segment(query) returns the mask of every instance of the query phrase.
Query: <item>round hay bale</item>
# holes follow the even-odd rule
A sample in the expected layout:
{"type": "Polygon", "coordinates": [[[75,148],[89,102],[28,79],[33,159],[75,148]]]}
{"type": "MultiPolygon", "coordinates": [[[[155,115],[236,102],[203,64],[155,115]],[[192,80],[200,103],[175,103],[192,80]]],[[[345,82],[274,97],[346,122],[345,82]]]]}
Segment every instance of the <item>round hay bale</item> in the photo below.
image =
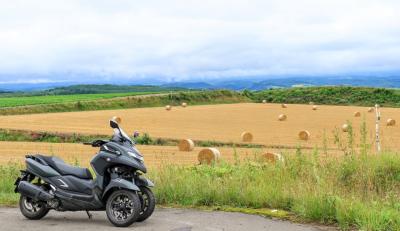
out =
{"type": "Polygon", "coordinates": [[[310,137],[310,132],[306,130],[302,130],[304,131],[300,131],[298,135],[301,140],[308,140],[310,137]]]}
{"type": "Polygon", "coordinates": [[[117,116],[113,116],[111,120],[112,120],[118,123],[119,124],[123,123],[122,122],[122,119],[121,118],[117,116]]]}
{"type": "Polygon", "coordinates": [[[342,127],[342,131],[344,132],[348,132],[349,126],[348,124],[343,124],[342,127]]]}
{"type": "Polygon", "coordinates": [[[386,126],[394,126],[396,123],[397,122],[393,119],[390,118],[388,119],[386,124],[388,125],[386,126]]]}
{"type": "Polygon", "coordinates": [[[253,139],[253,135],[249,132],[244,132],[241,134],[241,138],[243,142],[251,142],[253,139]]]}
{"type": "Polygon", "coordinates": [[[319,108],[315,105],[313,105],[312,110],[317,110],[319,108]]]}
{"type": "Polygon", "coordinates": [[[374,110],[374,108],[373,107],[369,107],[368,110],[368,112],[373,112],[374,110]]]}
{"type": "Polygon", "coordinates": [[[285,114],[280,114],[278,117],[278,120],[280,121],[284,121],[288,118],[287,117],[285,114]]]}
{"type": "Polygon", "coordinates": [[[185,102],[184,102],[180,105],[185,108],[186,106],[187,108],[187,103],[185,102]]]}
{"type": "Polygon", "coordinates": [[[165,108],[167,111],[170,111],[172,107],[170,105],[166,105],[165,108]]]}
{"type": "Polygon", "coordinates": [[[277,161],[281,161],[283,162],[284,160],[282,155],[278,153],[268,152],[263,154],[262,153],[261,157],[263,161],[272,163],[276,163],[277,161]]]}
{"type": "Polygon", "coordinates": [[[179,151],[192,151],[194,148],[194,142],[190,139],[182,139],[178,144],[179,151]]]}
{"type": "Polygon", "coordinates": [[[360,117],[361,115],[362,114],[358,111],[354,113],[355,118],[356,117],[360,117]]]}
{"type": "Polygon", "coordinates": [[[282,109],[283,108],[287,108],[287,104],[281,104],[282,109]]]}
{"type": "Polygon", "coordinates": [[[202,149],[198,154],[198,160],[200,164],[210,164],[214,162],[218,162],[221,156],[221,155],[218,149],[214,148],[204,148],[206,149],[202,149]]]}
{"type": "Polygon", "coordinates": [[[262,102],[264,105],[267,101],[266,100],[262,100],[262,102]]]}

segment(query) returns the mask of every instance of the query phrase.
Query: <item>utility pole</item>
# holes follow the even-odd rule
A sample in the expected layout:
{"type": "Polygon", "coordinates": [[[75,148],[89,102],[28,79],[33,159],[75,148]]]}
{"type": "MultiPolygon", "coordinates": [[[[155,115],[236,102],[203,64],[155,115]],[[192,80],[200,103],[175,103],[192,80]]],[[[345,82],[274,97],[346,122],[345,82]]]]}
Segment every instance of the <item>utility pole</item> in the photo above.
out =
{"type": "Polygon", "coordinates": [[[381,149],[380,142],[379,130],[380,116],[381,116],[380,114],[379,105],[377,104],[375,104],[375,108],[376,122],[376,145],[377,153],[380,153],[381,149]]]}

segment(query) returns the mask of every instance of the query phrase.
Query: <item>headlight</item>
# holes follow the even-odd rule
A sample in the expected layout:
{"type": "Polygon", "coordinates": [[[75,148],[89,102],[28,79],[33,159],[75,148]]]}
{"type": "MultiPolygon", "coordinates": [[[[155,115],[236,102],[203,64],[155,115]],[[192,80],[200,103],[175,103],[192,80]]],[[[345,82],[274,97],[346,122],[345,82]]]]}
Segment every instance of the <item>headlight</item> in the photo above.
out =
{"type": "Polygon", "coordinates": [[[136,154],[138,153],[130,152],[128,150],[127,154],[128,152],[128,155],[132,157],[141,161],[145,161],[144,160],[143,156],[136,154]]]}

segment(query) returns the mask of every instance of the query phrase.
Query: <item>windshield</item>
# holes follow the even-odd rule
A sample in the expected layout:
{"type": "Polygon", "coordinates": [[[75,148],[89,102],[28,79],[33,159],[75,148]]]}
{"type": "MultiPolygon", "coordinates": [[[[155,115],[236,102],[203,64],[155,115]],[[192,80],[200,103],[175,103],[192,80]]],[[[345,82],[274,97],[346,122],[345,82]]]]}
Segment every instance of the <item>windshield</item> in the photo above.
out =
{"type": "Polygon", "coordinates": [[[133,144],[133,143],[129,136],[121,129],[123,128],[114,128],[114,133],[113,140],[120,141],[124,142],[122,143],[129,142],[132,146],[133,144]]]}

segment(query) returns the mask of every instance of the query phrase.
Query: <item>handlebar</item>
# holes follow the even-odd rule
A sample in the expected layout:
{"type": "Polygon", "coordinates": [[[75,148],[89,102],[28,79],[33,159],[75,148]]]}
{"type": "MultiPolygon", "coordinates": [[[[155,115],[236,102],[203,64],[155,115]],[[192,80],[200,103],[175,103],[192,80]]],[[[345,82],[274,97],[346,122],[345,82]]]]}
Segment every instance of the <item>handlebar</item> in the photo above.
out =
{"type": "Polygon", "coordinates": [[[109,141],[101,140],[95,140],[91,142],[84,142],[81,144],[86,145],[91,145],[93,147],[99,147],[108,142],[109,141]]]}

